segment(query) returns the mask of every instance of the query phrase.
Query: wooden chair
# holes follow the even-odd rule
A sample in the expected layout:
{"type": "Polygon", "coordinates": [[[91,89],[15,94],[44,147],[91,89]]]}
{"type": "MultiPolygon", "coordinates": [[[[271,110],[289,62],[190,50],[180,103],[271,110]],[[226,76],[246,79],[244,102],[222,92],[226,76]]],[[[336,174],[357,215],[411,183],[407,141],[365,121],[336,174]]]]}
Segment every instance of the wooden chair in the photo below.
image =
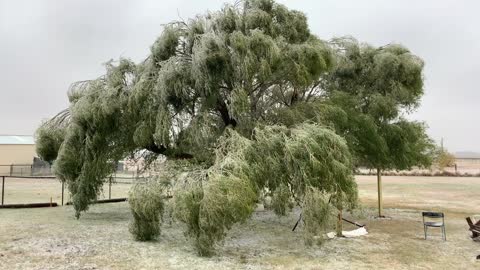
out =
{"type": "Polygon", "coordinates": [[[422,212],[422,217],[424,226],[425,240],[427,239],[427,233],[428,227],[434,227],[441,228],[444,241],[446,241],[446,234],[444,217],[444,213],[440,212],[422,212]],[[434,221],[432,220],[437,220],[439,219],[443,219],[440,221],[434,221]],[[425,220],[427,217],[427,221],[425,220]]]}
{"type": "MultiPolygon", "coordinates": [[[[472,233],[472,239],[480,236],[480,220],[476,221],[470,217],[467,217],[466,219],[469,226],[469,229],[472,233]]],[[[480,260],[480,255],[479,255],[475,258],[478,260],[480,260]]]]}
{"type": "Polygon", "coordinates": [[[478,221],[472,220],[472,218],[471,217],[467,217],[466,220],[469,226],[469,229],[472,233],[472,238],[475,238],[480,236],[480,220],[478,221]]]}

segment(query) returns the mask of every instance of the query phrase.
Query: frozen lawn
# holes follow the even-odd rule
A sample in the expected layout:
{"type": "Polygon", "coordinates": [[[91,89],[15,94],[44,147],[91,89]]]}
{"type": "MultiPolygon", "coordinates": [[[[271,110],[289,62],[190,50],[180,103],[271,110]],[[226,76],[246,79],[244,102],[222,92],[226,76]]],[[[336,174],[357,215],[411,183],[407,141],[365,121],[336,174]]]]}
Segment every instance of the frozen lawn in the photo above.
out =
{"type": "Polygon", "coordinates": [[[290,232],[299,212],[291,213],[288,217],[278,218],[268,211],[256,212],[251,220],[233,228],[222,246],[218,248],[217,255],[211,258],[198,257],[189,241],[184,237],[181,224],[167,222],[162,228],[162,235],[157,242],[134,242],[128,232],[129,212],[127,203],[96,205],[79,220],[75,220],[71,206],[42,209],[0,209],[0,269],[469,269],[480,268],[480,262],[475,262],[475,256],[480,254],[480,243],[473,242],[470,237],[464,217],[473,213],[480,214],[480,178],[410,177],[384,177],[384,202],[391,220],[379,220],[375,219],[376,191],[375,178],[370,176],[357,177],[363,208],[354,218],[368,225],[369,235],[353,239],[336,239],[328,241],[321,247],[307,247],[302,243],[301,230],[290,232]],[[439,230],[431,229],[431,238],[424,240],[420,214],[422,210],[444,210],[447,217],[447,243],[441,240],[439,230]]]}

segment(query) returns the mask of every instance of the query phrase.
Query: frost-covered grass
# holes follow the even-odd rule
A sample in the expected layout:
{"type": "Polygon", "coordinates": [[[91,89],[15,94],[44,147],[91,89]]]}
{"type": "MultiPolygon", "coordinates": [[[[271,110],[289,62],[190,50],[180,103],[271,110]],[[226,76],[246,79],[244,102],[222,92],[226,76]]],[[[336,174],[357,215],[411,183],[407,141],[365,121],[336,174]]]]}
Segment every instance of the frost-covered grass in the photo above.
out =
{"type": "Polygon", "coordinates": [[[127,203],[95,205],[77,221],[74,216],[72,207],[63,207],[40,209],[0,209],[0,269],[473,269],[480,266],[473,258],[480,253],[480,244],[470,240],[464,216],[480,212],[480,178],[458,178],[384,177],[384,201],[387,208],[385,212],[392,220],[378,220],[373,218],[376,194],[375,177],[357,177],[359,185],[360,198],[365,207],[352,219],[368,224],[369,235],[353,239],[337,239],[326,241],[323,247],[308,247],[304,245],[300,227],[298,232],[290,232],[298,216],[298,209],[284,217],[278,218],[270,211],[256,211],[251,220],[233,227],[215,256],[208,258],[198,257],[193,246],[183,234],[182,225],[166,220],[162,228],[162,236],[155,242],[135,242],[128,230],[131,214],[127,203]],[[432,238],[424,241],[420,213],[421,209],[446,211],[447,220],[447,242],[441,241],[439,231],[431,230],[432,238]]]}

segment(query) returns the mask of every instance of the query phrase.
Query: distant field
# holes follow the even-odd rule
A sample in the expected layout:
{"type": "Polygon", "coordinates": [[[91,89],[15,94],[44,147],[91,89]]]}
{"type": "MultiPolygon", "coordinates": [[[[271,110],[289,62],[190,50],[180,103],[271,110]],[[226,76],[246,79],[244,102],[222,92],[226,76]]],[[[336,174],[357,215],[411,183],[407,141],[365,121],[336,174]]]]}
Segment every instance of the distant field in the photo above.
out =
{"type": "MultiPolygon", "coordinates": [[[[372,176],[359,176],[358,180],[360,197],[363,207],[350,218],[366,224],[369,232],[367,236],[351,239],[336,239],[328,241],[321,247],[307,247],[302,243],[301,226],[297,232],[290,231],[298,216],[299,208],[286,217],[278,218],[269,211],[255,212],[252,219],[233,228],[215,256],[211,258],[197,257],[190,241],[183,236],[183,225],[167,219],[162,229],[162,235],[158,241],[145,243],[133,241],[128,231],[128,223],[131,218],[127,202],[94,206],[78,220],[74,218],[72,208],[68,206],[42,209],[0,209],[0,269],[480,269],[480,263],[473,258],[480,253],[480,243],[476,243],[469,238],[465,216],[480,213],[480,178],[414,177],[384,177],[384,202],[389,220],[374,219],[376,212],[376,179],[372,176]],[[420,214],[421,210],[438,210],[446,212],[447,232],[447,242],[442,241],[438,230],[431,229],[431,238],[424,240],[420,214]]],[[[48,194],[61,186],[53,181],[48,189],[36,188],[40,194],[48,194]]],[[[18,182],[18,191],[40,185],[33,183],[22,185],[18,182]]]]}
{"type": "MultiPolygon", "coordinates": [[[[427,210],[445,210],[471,214],[475,213],[480,214],[480,177],[416,177],[394,176],[383,176],[383,199],[386,208],[397,208],[427,210]]],[[[359,196],[361,201],[367,205],[376,206],[377,202],[377,182],[375,176],[355,176],[359,187],[359,196]]]]}
{"type": "MultiPolygon", "coordinates": [[[[22,178],[11,178],[9,177],[5,179],[5,194],[4,203],[7,204],[28,203],[49,202],[51,197],[53,202],[57,202],[60,206],[61,201],[62,187],[60,180],[54,179],[22,178]]],[[[128,183],[113,183],[111,190],[111,198],[120,198],[128,196],[128,192],[132,184],[128,183]]],[[[109,185],[105,184],[99,198],[100,199],[108,198],[109,194],[109,185]]],[[[64,203],[70,200],[69,194],[67,189],[65,186],[64,203]]]]}

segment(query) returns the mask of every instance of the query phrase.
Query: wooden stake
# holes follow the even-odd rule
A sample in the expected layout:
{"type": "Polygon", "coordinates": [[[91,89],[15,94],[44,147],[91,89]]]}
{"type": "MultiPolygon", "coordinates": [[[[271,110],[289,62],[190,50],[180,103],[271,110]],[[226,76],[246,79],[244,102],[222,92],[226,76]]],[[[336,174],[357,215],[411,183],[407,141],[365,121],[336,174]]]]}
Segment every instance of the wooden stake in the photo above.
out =
{"type": "Polygon", "coordinates": [[[64,203],[64,181],[62,181],[62,191],[61,204],[63,207],[64,203]]]}
{"type": "Polygon", "coordinates": [[[111,192],[112,182],[112,178],[110,175],[109,182],[109,199],[111,199],[111,192]]]}
{"type": "Polygon", "coordinates": [[[337,221],[337,227],[336,225],[337,233],[337,237],[343,237],[343,232],[342,234],[343,229],[342,216],[342,212],[343,211],[339,210],[337,221]]]}
{"type": "Polygon", "coordinates": [[[3,176],[2,179],[2,190],[1,201],[1,205],[4,205],[4,192],[5,180],[5,176],[3,176]]]}
{"type": "Polygon", "coordinates": [[[382,189],[381,170],[380,168],[377,168],[377,179],[378,197],[378,217],[382,218],[384,217],[383,212],[383,202],[382,189]]]}
{"type": "Polygon", "coordinates": [[[343,232],[342,234],[343,228],[343,219],[342,215],[343,211],[343,198],[342,193],[343,192],[339,191],[336,199],[337,201],[337,207],[338,213],[337,220],[337,224],[336,228],[337,232],[337,237],[343,237],[343,232]]]}

